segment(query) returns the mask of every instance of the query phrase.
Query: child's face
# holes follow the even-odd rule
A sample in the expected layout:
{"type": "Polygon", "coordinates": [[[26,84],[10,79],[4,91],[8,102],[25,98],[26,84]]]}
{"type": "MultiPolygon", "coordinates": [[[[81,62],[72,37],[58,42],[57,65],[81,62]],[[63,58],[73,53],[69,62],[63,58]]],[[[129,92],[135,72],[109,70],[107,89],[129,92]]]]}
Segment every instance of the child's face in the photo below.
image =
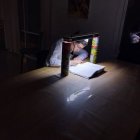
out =
{"type": "Polygon", "coordinates": [[[82,49],[84,48],[83,44],[74,42],[74,44],[73,42],[71,47],[74,52],[78,52],[82,49]]]}

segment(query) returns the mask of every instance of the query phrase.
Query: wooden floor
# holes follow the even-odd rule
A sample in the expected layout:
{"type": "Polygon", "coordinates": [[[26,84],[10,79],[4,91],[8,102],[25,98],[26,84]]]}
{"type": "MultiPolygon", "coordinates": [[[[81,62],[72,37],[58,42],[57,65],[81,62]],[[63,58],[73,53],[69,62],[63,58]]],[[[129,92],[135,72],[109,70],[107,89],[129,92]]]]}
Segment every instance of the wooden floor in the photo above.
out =
{"type": "MultiPolygon", "coordinates": [[[[110,70],[101,76],[96,78],[91,82],[90,86],[93,96],[90,97],[89,94],[82,96],[80,96],[70,103],[69,100],[74,100],[70,97],[73,97],[72,90],[80,88],[80,86],[84,87],[85,85],[89,86],[89,84],[86,80],[85,83],[79,84],[82,80],[80,77],[71,75],[61,80],[53,76],[54,71],[43,68],[20,76],[20,57],[17,55],[4,52],[0,52],[0,71],[1,71],[0,78],[1,82],[4,80],[8,80],[9,82],[1,83],[0,91],[0,102],[1,106],[0,117],[1,115],[0,124],[0,139],[3,140],[66,140],[133,140],[135,139],[140,127],[140,66],[132,64],[120,62],[115,65],[106,64],[107,68],[110,70]],[[14,78],[14,80],[9,80],[13,77],[18,76],[18,78],[14,78]]],[[[58,73],[56,69],[54,73],[58,73]]],[[[136,140],[139,140],[138,135],[136,140]]]]}

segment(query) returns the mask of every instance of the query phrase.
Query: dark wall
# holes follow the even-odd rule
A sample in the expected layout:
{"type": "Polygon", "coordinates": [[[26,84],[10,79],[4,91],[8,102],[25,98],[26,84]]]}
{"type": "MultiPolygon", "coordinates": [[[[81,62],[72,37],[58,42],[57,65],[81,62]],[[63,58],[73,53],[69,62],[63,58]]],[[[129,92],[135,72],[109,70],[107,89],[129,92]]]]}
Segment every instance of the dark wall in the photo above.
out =
{"type": "Polygon", "coordinates": [[[19,14],[18,12],[19,18],[19,26],[21,30],[26,30],[32,32],[40,32],[40,22],[41,24],[40,19],[41,21],[40,16],[40,0],[18,0],[18,10],[19,14]]]}
{"type": "Polygon", "coordinates": [[[120,59],[135,63],[140,63],[140,57],[139,59],[140,53],[140,42],[138,43],[132,43],[131,38],[131,34],[133,33],[140,32],[140,17],[139,19],[140,11],[140,1],[138,0],[133,0],[129,1],[129,3],[126,16],[124,26],[121,42],[120,52],[119,57],[120,59]]]}
{"type": "Polygon", "coordinates": [[[0,5],[0,7],[2,6],[3,8],[2,9],[4,25],[5,39],[5,45],[6,49],[10,51],[11,52],[18,52],[18,51],[20,47],[19,42],[19,26],[18,17],[17,0],[2,0],[2,5],[0,5]]]}
{"type": "MultiPolygon", "coordinates": [[[[101,37],[100,44],[100,50],[99,52],[101,57],[100,59],[102,60],[114,58],[118,55],[120,42],[125,14],[127,6],[127,0],[107,0],[109,1],[101,0],[91,0],[90,3],[88,19],[74,18],[70,18],[68,15],[68,1],[64,0],[62,0],[58,2],[58,0],[52,0],[50,4],[50,8],[49,11],[46,7],[46,16],[44,13],[44,17],[42,21],[44,21],[49,24],[47,26],[43,24],[43,29],[46,30],[49,26],[50,30],[50,37],[51,35],[50,41],[53,42],[57,39],[66,35],[69,35],[77,31],[79,31],[82,33],[90,33],[97,32],[99,33],[101,37]],[[51,22],[46,22],[48,21],[49,18],[51,22]],[[49,16],[48,11],[50,12],[50,17],[49,16]]],[[[43,3],[45,2],[42,0],[42,4],[43,3]]]]}

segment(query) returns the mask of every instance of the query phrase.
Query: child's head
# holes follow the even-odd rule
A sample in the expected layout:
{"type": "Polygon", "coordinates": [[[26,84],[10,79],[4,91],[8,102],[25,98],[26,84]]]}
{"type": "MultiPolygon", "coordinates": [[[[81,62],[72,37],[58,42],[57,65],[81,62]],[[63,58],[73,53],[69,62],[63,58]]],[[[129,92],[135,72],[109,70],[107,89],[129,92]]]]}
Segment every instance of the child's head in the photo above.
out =
{"type": "Polygon", "coordinates": [[[72,42],[71,47],[72,52],[78,52],[86,46],[87,46],[87,42],[83,40],[79,40],[81,41],[76,41],[72,42]]]}

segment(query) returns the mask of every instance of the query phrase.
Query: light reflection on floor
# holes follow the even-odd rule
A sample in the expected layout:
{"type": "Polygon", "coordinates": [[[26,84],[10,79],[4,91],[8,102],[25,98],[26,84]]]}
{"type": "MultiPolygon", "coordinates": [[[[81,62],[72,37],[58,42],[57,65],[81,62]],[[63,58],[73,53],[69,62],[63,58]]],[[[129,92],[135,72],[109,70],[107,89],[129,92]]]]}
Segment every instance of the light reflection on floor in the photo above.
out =
{"type": "Polygon", "coordinates": [[[82,89],[78,91],[77,91],[72,94],[67,98],[67,102],[72,102],[79,98],[80,97],[86,94],[87,94],[87,98],[89,98],[93,95],[90,94],[89,96],[90,87],[86,87],[82,89]]]}

